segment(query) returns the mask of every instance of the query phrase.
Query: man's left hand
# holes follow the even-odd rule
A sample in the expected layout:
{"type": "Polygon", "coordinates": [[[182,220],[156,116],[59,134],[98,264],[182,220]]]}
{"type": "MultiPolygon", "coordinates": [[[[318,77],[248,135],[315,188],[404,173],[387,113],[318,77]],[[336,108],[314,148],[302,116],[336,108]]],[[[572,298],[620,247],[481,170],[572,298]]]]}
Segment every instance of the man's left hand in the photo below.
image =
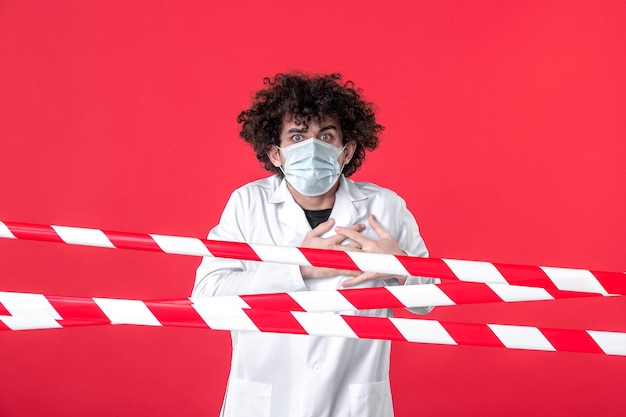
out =
{"type": "MultiPolygon", "coordinates": [[[[390,232],[379,223],[373,215],[368,216],[369,223],[378,237],[378,240],[370,239],[364,236],[357,231],[343,227],[335,227],[336,233],[350,239],[360,245],[360,248],[352,248],[351,250],[361,251],[371,253],[379,253],[397,255],[406,255],[390,232]]],[[[369,280],[384,280],[392,278],[397,278],[401,286],[406,282],[407,277],[381,273],[369,272],[364,272],[359,275],[342,283],[343,287],[351,287],[369,280]]]]}

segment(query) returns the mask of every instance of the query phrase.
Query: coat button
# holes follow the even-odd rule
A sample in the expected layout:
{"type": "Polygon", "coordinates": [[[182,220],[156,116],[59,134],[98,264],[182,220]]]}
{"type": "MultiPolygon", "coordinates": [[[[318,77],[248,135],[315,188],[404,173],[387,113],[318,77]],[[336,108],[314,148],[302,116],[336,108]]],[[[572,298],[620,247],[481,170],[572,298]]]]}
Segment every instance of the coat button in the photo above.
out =
{"type": "Polygon", "coordinates": [[[315,362],[312,367],[312,371],[316,374],[318,374],[321,370],[321,365],[317,362],[315,362]]]}

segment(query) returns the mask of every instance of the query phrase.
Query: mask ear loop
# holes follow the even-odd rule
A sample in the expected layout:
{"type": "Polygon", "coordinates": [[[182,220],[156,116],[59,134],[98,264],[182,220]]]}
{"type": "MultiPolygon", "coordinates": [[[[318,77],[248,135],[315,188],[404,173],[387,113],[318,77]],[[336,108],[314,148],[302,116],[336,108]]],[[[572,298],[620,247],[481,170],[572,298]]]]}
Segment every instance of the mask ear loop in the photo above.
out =
{"type": "MultiPolygon", "coordinates": [[[[281,164],[279,167],[280,171],[283,173],[283,177],[287,178],[285,172],[283,168],[283,164],[281,160],[281,164]]],[[[279,152],[278,151],[279,161],[280,159],[280,153],[282,150],[284,154],[283,148],[279,147],[278,145],[274,145],[279,152]]],[[[285,160],[286,162],[286,158],[285,156],[285,160]]]]}
{"type": "MultiPolygon", "coordinates": [[[[280,161],[280,165],[278,167],[283,174],[283,178],[287,178],[287,174],[285,174],[285,170],[283,168],[284,162],[282,161],[280,161]]],[[[280,155],[281,151],[284,155],[285,152],[280,146],[276,145],[276,149],[278,149],[278,159],[280,159],[280,155]]],[[[285,162],[287,162],[287,157],[285,154],[285,162]]]]}
{"type": "MultiPolygon", "coordinates": [[[[341,175],[346,164],[344,161],[341,165],[340,174],[341,175]]],[[[346,148],[346,145],[344,145],[339,152],[339,156],[346,148]]],[[[345,158],[344,156],[344,160],[345,162],[345,158]]]]}

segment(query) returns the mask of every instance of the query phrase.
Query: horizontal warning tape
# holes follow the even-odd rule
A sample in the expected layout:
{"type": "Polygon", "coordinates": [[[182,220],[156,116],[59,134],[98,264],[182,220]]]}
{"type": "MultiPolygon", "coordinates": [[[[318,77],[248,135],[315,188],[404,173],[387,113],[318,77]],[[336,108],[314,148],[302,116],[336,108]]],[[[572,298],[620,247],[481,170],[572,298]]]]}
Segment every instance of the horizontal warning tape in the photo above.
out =
{"type": "MultiPolygon", "coordinates": [[[[450,284],[434,284],[314,291],[305,291],[199,298],[189,298],[174,300],[160,300],[158,302],[208,305],[226,308],[242,308],[284,311],[332,312],[393,308],[411,308],[433,306],[449,306],[466,304],[556,300],[565,298],[600,297],[600,294],[569,291],[552,290],[530,287],[475,283],[454,283],[450,284]]],[[[55,318],[53,305],[60,303],[77,308],[82,305],[89,305],[94,303],[95,298],[46,296],[42,294],[11,292],[0,292],[0,315],[22,315],[40,312],[48,312],[55,318]]]]}
{"type": "Polygon", "coordinates": [[[58,297],[46,297],[40,294],[16,293],[0,293],[5,308],[11,315],[0,316],[0,330],[24,330],[72,327],[81,325],[116,324],[187,327],[220,330],[233,330],[371,339],[379,339],[434,344],[502,347],[512,349],[581,352],[626,356],[626,333],[608,331],[564,329],[489,323],[465,323],[418,319],[388,318],[328,313],[314,313],[302,311],[277,311],[220,305],[220,301],[212,303],[184,301],[172,302],[145,302],[138,300],[113,299],[109,298],[77,299],[58,297]]]}
{"type": "Polygon", "coordinates": [[[469,260],[426,258],[358,252],[276,246],[237,242],[219,241],[177,236],[106,231],[95,229],[64,226],[31,224],[0,221],[0,238],[24,239],[109,248],[130,249],[196,256],[205,256],[322,267],[326,267],[403,275],[431,277],[467,282],[503,284],[543,288],[547,290],[577,291],[602,294],[626,294],[626,275],[622,272],[609,272],[581,269],[505,264],[469,260]]]}

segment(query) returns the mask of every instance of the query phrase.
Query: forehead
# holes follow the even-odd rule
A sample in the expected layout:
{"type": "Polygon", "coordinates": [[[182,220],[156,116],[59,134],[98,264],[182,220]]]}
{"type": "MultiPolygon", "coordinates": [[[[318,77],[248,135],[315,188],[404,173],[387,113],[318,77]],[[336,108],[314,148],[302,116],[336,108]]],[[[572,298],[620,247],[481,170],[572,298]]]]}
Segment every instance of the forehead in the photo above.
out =
{"type": "Polygon", "coordinates": [[[297,128],[305,131],[310,130],[318,130],[325,127],[329,126],[333,126],[340,130],[341,128],[339,121],[333,117],[327,116],[321,119],[316,117],[312,117],[312,119],[308,121],[304,118],[292,115],[284,115],[282,122],[282,131],[285,131],[286,129],[297,128]]]}

